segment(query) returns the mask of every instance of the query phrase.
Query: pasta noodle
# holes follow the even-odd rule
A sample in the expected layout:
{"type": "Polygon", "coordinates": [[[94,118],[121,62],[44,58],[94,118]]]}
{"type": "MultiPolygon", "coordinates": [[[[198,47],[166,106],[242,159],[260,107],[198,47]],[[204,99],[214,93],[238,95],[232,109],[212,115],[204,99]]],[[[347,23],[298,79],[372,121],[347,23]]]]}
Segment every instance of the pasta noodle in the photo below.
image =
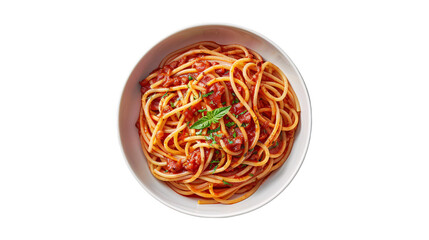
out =
{"type": "Polygon", "coordinates": [[[272,63],[264,60],[257,52],[240,45],[222,45],[212,42],[199,42],[171,53],[162,60],[158,68],[140,82],[142,95],[140,114],[136,124],[139,133],[142,149],[153,176],[164,182],[180,195],[199,197],[198,204],[210,204],[214,203],[231,204],[239,202],[251,196],[271,173],[282,166],[287,159],[292,149],[296,129],[299,123],[300,109],[298,100],[284,73],[272,63]]]}

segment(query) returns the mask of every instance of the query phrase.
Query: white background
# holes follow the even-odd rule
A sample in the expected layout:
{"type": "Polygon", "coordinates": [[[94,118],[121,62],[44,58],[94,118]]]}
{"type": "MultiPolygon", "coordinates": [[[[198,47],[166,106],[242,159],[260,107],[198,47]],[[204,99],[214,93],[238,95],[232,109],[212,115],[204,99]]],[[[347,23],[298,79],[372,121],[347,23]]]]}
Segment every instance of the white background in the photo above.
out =
{"type": "Polygon", "coordinates": [[[429,233],[429,112],[429,13],[423,1],[278,1],[198,1],[155,1],[151,3],[122,1],[73,1],[60,3],[56,1],[0,1],[0,239],[191,239],[299,239],[429,239],[429,233]],[[169,34],[192,25],[206,23],[229,23],[255,30],[277,43],[293,59],[308,86],[313,109],[313,131],[308,153],[300,172],[291,184],[281,195],[264,207],[245,215],[221,219],[198,218],[177,212],[156,201],[138,183],[127,166],[119,142],[117,120],[121,91],[134,66],[150,47],[169,34]]]}

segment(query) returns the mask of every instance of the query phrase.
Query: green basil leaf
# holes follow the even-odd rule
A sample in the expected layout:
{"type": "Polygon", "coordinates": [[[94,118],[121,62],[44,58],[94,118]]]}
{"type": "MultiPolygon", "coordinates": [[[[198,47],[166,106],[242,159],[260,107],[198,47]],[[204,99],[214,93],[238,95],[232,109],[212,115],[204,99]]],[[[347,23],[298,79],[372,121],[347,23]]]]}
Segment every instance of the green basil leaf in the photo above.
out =
{"type": "Polygon", "coordinates": [[[212,111],[208,111],[206,116],[205,116],[201,118],[193,124],[190,128],[193,129],[201,129],[209,127],[212,123],[218,123],[220,119],[228,113],[231,107],[232,106],[227,106],[229,107],[224,107],[216,109],[212,111]]]}
{"type": "Polygon", "coordinates": [[[209,114],[209,113],[212,118],[213,123],[217,123],[220,119],[228,113],[231,107],[232,106],[228,106],[226,107],[221,107],[207,113],[207,117],[209,114]]]}
{"type": "Polygon", "coordinates": [[[191,129],[202,129],[206,128],[210,126],[212,122],[211,123],[211,118],[207,115],[201,118],[193,124],[190,128],[191,129]]]}

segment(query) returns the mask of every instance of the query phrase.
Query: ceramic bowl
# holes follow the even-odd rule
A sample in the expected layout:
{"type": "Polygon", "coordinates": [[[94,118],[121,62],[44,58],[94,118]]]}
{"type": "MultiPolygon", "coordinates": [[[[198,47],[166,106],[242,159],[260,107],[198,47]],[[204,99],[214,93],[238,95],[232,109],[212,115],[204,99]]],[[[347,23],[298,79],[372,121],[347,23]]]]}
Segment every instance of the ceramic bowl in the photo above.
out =
{"type": "Polygon", "coordinates": [[[304,82],[298,70],[289,57],[275,44],[267,38],[251,30],[229,25],[200,25],[181,30],[165,38],[149,50],[137,64],[131,74],[124,87],[119,110],[119,132],[124,154],[131,170],[146,191],[155,198],[164,204],[178,211],[192,215],[204,217],[227,217],[242,214],[256,209],[271,201],[283,191],[291,182],[302,164],[306,154],[310,139],[311,127],[311,109],[309,96],[304,82]],[[179,195],[162,182],[156,179],[151,173],[141,148],[138,132],[135,125],[139,112],[141,95],[139,81],[147,77],[150,72],[156,68],[164,56],[176,50],[196,42],[209,40],[222,44],[241,44],[259,53],[266,61],[270,61],[283,70],[295,91],[301,106],[301,117],[293,148],[289,157],[283,166],[271,174],[256,192],[246,200],[232,205],[215,204],[205,205],[198,205],[196,199],[179,195]]]}

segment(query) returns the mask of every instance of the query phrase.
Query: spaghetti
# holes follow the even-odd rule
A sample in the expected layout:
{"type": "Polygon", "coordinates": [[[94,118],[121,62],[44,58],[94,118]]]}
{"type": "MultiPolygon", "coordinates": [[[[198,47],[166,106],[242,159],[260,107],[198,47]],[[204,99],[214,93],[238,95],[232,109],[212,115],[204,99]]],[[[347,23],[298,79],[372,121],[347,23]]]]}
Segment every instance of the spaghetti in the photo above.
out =
{"type": "Polygon", "coordinates": [[[143,151],[153,176],[164,182],[180,195],[200,197],[199,204],[209,204],[214,203],[231,204],[239,202],[251,196],[271,173],[282,166],[289,156],[293,145],[295,132],[299,123],[300,109],[298,100],[284,73],[272,63],[264,60],[257,52],[240,45],[222,45],[212,42],[199,42],[169,54],[161,62],[158,68],[141,82],[141,107],[137,126],[143,151]]]}

